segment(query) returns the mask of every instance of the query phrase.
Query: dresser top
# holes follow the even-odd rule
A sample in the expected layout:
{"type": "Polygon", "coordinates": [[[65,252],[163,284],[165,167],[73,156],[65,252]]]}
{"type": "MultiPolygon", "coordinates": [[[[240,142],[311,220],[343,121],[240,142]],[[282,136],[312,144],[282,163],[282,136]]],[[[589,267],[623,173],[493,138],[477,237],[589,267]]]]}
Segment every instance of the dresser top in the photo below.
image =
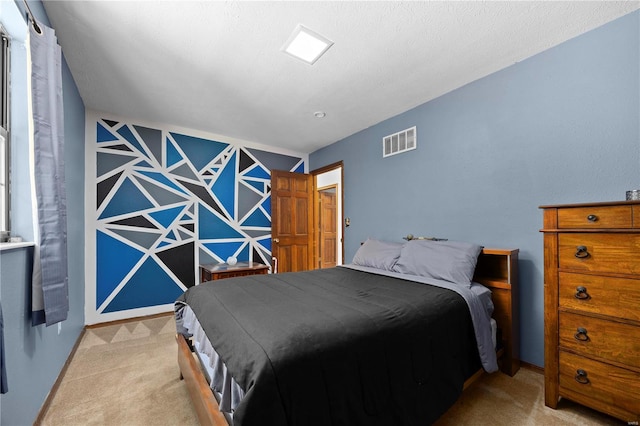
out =
{"type": "Polygon", "coordinates": [[[595,207],[612,206],[629,205],[633,205],[640,204],[640,200],[622,200],[620,201],[599,202],[583,203],[569,204],[547,205],[543,205],[539,206],[540,209],[553,208],[560,208],[583,207],[595,207]]]}
{"type": "Polygon", "coordinates": [[[226,263],[222,263],[200,264],[200,268],[204,269],[210,272],[230,271],[253,270],[266,269],[270,267],[260,263],[249,261],[247,262],[238,262],[234,265],[230,265],[226,263]]]}

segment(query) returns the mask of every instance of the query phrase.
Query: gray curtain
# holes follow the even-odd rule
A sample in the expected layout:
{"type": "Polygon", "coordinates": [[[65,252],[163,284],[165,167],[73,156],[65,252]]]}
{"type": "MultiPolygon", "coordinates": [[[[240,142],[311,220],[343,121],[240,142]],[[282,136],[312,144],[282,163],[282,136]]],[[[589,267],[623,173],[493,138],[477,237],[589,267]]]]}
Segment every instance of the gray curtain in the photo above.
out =
{"type": "Polygon", "coordinates": [[[41,34],[34,29],[33,25],[29,25],[29,47],[28,51],[31,77],[30,84],[31,147],[30,151],[33,183],[32,189],[35,243],[32,294],[32,326],[44,323],[48,326],[67,319],[68,307],[67,222],[64,163],[64,126],[61,64],[62,56],[54,30],[38,23],[41,34]]]}
{"type": "Polygon", "coordinates": [[[3,322],[2,308],[0,304],[0,394],[8,393],[8,386],[6,370],[5,359],[4,338],[3,327],[4,329],[3,322]]]}

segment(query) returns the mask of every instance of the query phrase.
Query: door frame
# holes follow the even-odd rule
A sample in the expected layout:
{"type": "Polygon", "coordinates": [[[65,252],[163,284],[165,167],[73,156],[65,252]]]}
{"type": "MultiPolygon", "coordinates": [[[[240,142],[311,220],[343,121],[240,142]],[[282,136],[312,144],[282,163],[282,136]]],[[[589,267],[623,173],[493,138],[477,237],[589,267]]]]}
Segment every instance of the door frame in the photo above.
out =
{"type": "Polygon", "coordinates": [[[334,208],[335,223],[334,224],[336,230],[335,233],[335,266],[343,263],[339,255],[341,253],[339,245],[341,236],[338,209],[339,203],[338,199],[339,191],[339,183],[331,183],[325,186],[316,186],[315,191],[319,199],[315,203],[316,215],[315,219],[316,225],[317,239],[314,233],[314,235],[317,245],[317,256],[315,260],[319,269],[323,269],[323,265],[327,260],[323,258],[324,254],[324,241],[325,235],[323,231],[323,227],[324,223],[323,218],[323,206],[321,194],[331,190],[333,190],[335,199],[334,208]]]}
{"type": "MultiPolygon", "coordinates": [[[[337,229],[339,232],[338,244],[339,256],[338,255],[339,264],[344,264],[344,176],[344,166],[343,161],[339,161],[314,170],[310,171],[314,181],[313,198],[313,203],[315,207],[313,208],[314,214],[317,214],[317,207],[319,204],[319,189],[317,183],[318,177],[317,176],[340,169],[340,180],[337,185],[338,187],[338,193],[339,207],[336,216],[338,224],[337,229]]],[[[318,229],[316,217],[314,219],[314,240],[313,244],[314,248],[314,265],[318,265],[320,254],[320,230],[318,229]]],[[[328,184],[323,187],[326,188],[328,184]]]]}

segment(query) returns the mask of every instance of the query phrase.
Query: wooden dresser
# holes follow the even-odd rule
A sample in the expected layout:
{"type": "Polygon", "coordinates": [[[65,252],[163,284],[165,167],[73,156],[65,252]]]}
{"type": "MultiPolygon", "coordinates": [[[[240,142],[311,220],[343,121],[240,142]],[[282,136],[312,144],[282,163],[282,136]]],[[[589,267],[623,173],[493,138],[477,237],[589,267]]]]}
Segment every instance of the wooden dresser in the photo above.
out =
{"type": "Polygon", "coordinates": [[[633,424],[640,420],[640,201],[543,206],[544,259],[545,355],[545,405],[556,409],[560,397],[580,403],[633,424]]]}

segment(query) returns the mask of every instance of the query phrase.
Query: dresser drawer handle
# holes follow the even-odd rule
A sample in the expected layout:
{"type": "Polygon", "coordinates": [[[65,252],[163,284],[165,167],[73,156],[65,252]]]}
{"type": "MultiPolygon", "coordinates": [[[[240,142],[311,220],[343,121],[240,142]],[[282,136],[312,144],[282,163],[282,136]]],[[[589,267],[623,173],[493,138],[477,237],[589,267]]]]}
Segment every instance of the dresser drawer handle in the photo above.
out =
{"type": "Polygon", "coordinates": [[[587,300],[591,298],[591,297],[587,292],[587,288],[583,286],[578,286],[577,288],[576,286],[576,291],[575,298],[578,299],[583,300],[587,300]]]}
{"type": "Polygon", "coordinates": [[[576,372],[575,379],[578,383],[583,384],[588,384],[591,382],[590,381],[587,376],[587,372],[579,368],[576,372]]]}
{"type": "Polygon", "coordinates": [[[598,221],[598,217],[596,215],[592,214],[591,214],[587,216],[587,220],[590,222],[594,222],[598,221]]]}
{"type": "Polygon", "coordinates": [[[588,258],[590,255],[586,246],[577,246],[576,249],[575,257],[581,259],[588,258]]]}
{"type": "Polygon", "coordinates": [[[587,333],[587,329],[582,327],[579,327],[574,335],[574,338],[579,341],[585,342],[590,340],[590,339],[587,333]]]}

